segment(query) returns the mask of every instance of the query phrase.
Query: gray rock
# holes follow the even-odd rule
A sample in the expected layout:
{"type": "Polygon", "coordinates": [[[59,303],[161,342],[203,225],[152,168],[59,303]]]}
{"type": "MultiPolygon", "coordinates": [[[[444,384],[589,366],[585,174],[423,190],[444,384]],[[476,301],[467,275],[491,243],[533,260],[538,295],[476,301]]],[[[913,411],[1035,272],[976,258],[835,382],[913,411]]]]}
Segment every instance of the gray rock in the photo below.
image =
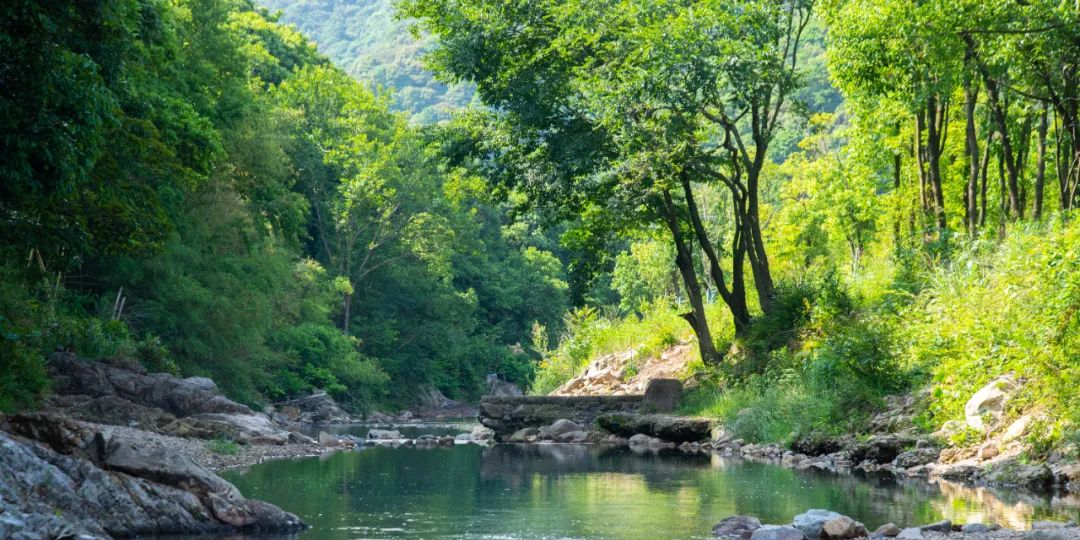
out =
{"type": "Polygon", "coordinates": [[[626,437],[640,433],[661,439],[678,443],[685,442],[697,442],[707,440],[713,435],[714,421],[709,419],[701,418],[695,418],[658,414],[641,414],[614,413],[597,416],[596,423],[598,427],[610,433],[626,437]]]}
{"type": "Polygon", "coordinates": [[[549,426],[543,427],[538,430],[538,434],[541,439],[545,439],[552,440],[562,434],[574,431],[583,431],[582,426],[568,419],[559,419],[549,426]]]}
{"type": "Polygon", "coordinates": [[[0,537],[8,538],[10,530],[21,529],[19,538],[97,538],[226,532],[246,530],[294,530],[304,527],[299,519],[269,504],[243,498],[231,484],[167,447],[114,441],[108,432],[58,416],[37,414],[9,416],[6,428],[32,440],[19,438],[0,432],[0,494],[0,537]]]}
{"type": "Polygon", "coordinates": [[[1031,526],[1031,530],[1049,530],[1067,528],[1071,524],[1062,522],[1055,521],[1044,520],[1040,521],[1034,521],[1031,526]]]}
{"type": "Polygon", "coordinates": [[[178,378],[167,373],[148,373],[136,364],[115,359],[98,361],[84,360],[64,351],[49,355],[49,366],[53,376],[53,391],[60,395],[84,395],[92,397],[117,396],[142,406],[159,408],[178,417],[207,413],[252,415],[252,410],[221,395],[215,390],[207,390],[204,382],[178,378]]]}
{"type": "Polygon", "coordinates": [[[651,379],[646,386],[644,394],[644,402],[643,406],[645,410],[653,412],[670,413],[675,411],[681,403],[682,397],[682,382],[676,379],[651,379]]]}
{"type": "Polygon", "coordinates": [[[905,528],[900,531],[900,533],[895,537],[899,540],[923,540],[924,537],[921,530],[918,528],[905,528]]]}
{"type": "Polygon", "coordinates": [[[293,431],[288,434],[288,438],[290,443],[299,444],[318,444],[317,440],[311,437],[301,433],[293,431]]]}
{"type": "Polygon", "coordinates": [[[174,436],[208,439],[225,438],[243,443],[282,444],[288,442],[288,432],[280,429],[263,414],[200,413],[177,419],[162,429],[162,433],[174,436]]]}
{"type": "Polygon", "coordinates": [[[876,529],[872,534],[872,536],[890,537],[895,537],[900,534],[901,530],[898,526],[891,522],[882,525],[876,529]]]}
{"type": "Polygon", "coordinates": [[[894,459],[893,463],[896,467],[904,469],[925,465],[931,463],[936,462],[940,456],[940,451],[932,447],[923,447],[901,453],[894,459]]]}
{"type": "Polygon", "coordinates": [[[713,527],[712,531],[714,536],[734,540],[747,540],[752,536],[753,532],[762,527],[760,520],[755,517],[738,515],[726,518],[722,520],[713,527]]]}
{"type": "Polygon", "coordinates": [[[348,423],[354,420],[350,415],[341,409],[331,396],[324,392],[320,392],[316,394],[274,404],[282,411],[291,422],[319,424],[340,423],[348,423]]]}
{"type": "Polygon", "coordinates": [[[328,447],[337,447],[340,443],[339,439],[335,436],[328,433],[324,431],[321,431],[318,436],[318,443],[323,446],[328,447]]]}
{"type": "Polygon", "coordinates": [[[843,517],[841,514],[823,509],[811,509],[804,513],[795,516],[793,520],[792,525],[803,532],[808,539],[815,540],[823,536],[823,525],[828,521],[843,517]]]}
{"type": "Polygon", "coordinates": [[[508,442],[515,443],[519,443],[534,442],[538,435],[538,429],[534,427],[526,427],[528,428],[523,428],[515,432],[509,437],[508,442]]]}
{"type": "Polygon", "coordinates": [[[848,540],[868,536],[868,532],[864,525],[846,516],[840,516],[840,517],[827,521],[822,526],[822,533],[827,538],[838,540],[848,540]]]}
{"type": "Polygon", "coordinates": [[[853,462],[857,464],[866,461],[883,464],[893,462],[906,448],[915,446],[917,440],[913,437],[892,434],[890,435],[876,435],[866,441],[854,444],[849,449],[853,462]]]}
{"type": "Polygon", "coordinates": [[[581,430],[577,430],[559,434],[553,438],[556,442],[565,443],[585,443],[589,438],[589,432],[581,430]]]}
{"type": "Polygon", "coordinates": [[[202,390],[209,392],[217,392],[218,389],[214,381],[205,377],[189,377],[182,380],[185,381],[184,382],[202,390]]]}
{"type": "Polygon", "coordinates": [[[500,397],[517,397],[525,395],[518,385],[503,380],[496,374],[491,373],[486,378],[486,382],[488,386],[487,396],[500,397]]]}
{"type": "Polygon", "coordinates": [[[1024,540],[1067,540],[1068,537],[1059,529],[1034,529],[1024,534],[1024,540]]]}
{"type": "Polygon", "coordinates": [[[995,422],[1001,418],[1006,401],[1018,389],[1015,380],[1010,376],[1004,376],[996,378],[976,392],[966,403],[964,409],[966,422],[970,427],[981,430],[985,430],[989,428],[985,423],[982,415],[989,415],[995,422]]]}
{"type": "Polygon", "coordinates": [[[937,532],[948,533],[952,531],[952,522],[949,520],[943,520],[941,521],[925,525],[919,527],[920,530],[925,532],[929,531],[933,532],[937,532]]]}
{"type": "Polygon", "coordinates": [[[750,537],[750,540],[807,540],[807,538],[801,530],[791,526],[764,525],[753,532],[750,537]]]}
{"type": "Polygon", "coordinates": [[[471,439],[476,442],[485,442],[493,440],[494,436],[494,431],[489,428],[481,426],[475,426],[470,433],[471,439]]]}
{"type": "Polygon", "coordinates": [[[367,439],[374,440],[399,440],[404,438],[399,431],[395,430],[372,429],[367,432],[367,439]]]}
{"type": "Polygon", "coordinates": [[[964,524],[961,528],[961,532],[968,533],[986,533],[990,531],[990,528],[985,525],[981,523],[970,523],[964,524]]]}

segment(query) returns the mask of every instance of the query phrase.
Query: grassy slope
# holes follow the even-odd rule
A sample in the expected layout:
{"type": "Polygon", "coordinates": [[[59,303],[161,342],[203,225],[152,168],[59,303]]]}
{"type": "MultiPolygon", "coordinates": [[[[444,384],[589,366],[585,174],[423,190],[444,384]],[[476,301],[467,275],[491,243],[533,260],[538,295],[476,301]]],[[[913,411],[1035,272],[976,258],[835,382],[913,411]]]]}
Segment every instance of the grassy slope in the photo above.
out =
{"type": "MultiPolygon", "coordinates": [[[[929,389],[917,422],[924,431],[935,431],[948,421],[962,419],[964,402],[978,389],[997,376],[1010,372],[1024,383],[1007,408],[1006,419],[1037,410],[1043,419],[1030,428],[1026,443],[1034,454],[1045,454],[1052,448],[1070,450],[1077,437],[1080,364],[1080,224],[1055,221],[1011,231],[1005,243],[983,242],[957,249],[949,261],[928,267],[925,263],[894,261],[881,272],[868,272],[855,283],[824,280],[783,291],[788,312],[784,321],[761,321],[757,335],[732,347],[724,367],[708,369],[697,363],[695,377],[702,382],[689,396],[683,412],[718,417],[740,437],[756,442],[788,442],[802,434],[858,433],[884,395],[929,389]]],[[[606,320],[598,318],[576,321],[563,345],[547,355],[533,392],[544,392],[556,387],[601,354],[642,346],[651,351],[689,332],[672,307],[657,306],[642,319],[606,320]]],[[[962,445],[979,442],[983,435],[960,431],[951,442],[962,445]]],[[[716,322],[722,321],[722,308],[713,305],[716,322]]]]}

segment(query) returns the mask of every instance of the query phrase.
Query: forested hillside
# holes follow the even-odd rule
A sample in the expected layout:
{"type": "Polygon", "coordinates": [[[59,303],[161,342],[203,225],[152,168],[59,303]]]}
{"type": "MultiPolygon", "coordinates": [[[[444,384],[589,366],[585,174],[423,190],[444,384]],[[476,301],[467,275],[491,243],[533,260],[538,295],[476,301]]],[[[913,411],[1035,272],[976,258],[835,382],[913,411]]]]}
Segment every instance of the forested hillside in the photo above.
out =
{"type": "Polygon", "coordinates": [[[469,84],[446,85],[436,80],[434,74],[423,66],[423,53],[431,49],[432,39],[414,39],[409,30],[409,23],[397,18],[393,0],[259,0],[259,4],[273,11],[281,10],[281,22],[294,25],[317,45],[318,50],[346,72],[372,88],[383,87],[393,92],[391,109],[406,112],[414,123],[428,123],[448,119],[456,110],[464,108],[471,102],[474,92],[469,84]]]}
{"type": "Polygon", "coordinates": [[[411,127],[405,116],[390,111],[388,97],[376,95],[318,54],[310,41],[246,0],[186,0],[175,2],[108,0],[85,3],[16,1],[0,7],[0,81],[0,178],[0,410],[30,405],[48,388],[44,355],[59,347],[90,357],[121,355],[138,359],[152,369],[213,377],[229,395],[255,405],[324,387],[351,409],[408,402],[423,386],[435,386],[455,397],[476,398],[485,375],[493,372],[523,384],[530,380],[533,359],[525,344],[536,322],[558,335],[567,289],[560,260],[533,244],[529,228],[509,228],[507,214],[475,175],[446,166],[428,134],[411,127]]]}
{"type": "MultiPolygon", "coordinates": [[[[129,356],[154,369],[214,377],[232,397],[257,405],[324,387],[351,409],[402,405],[428,385],[457,398],[476,399],[484,376],[492,372],[542,393],[557,387],[602,353],[656,354],[677,344],[692,344],[695,360],[684,375],[694,386],[686,412],[716,416],[746,440],[771,441],[859,431],[887,394],[917,395],[919,429],[935,432],[963,415],[964,399],[1000,375],[1018,381],[1004,418],[1034,414],[1028,438],[1033,455],[1080,448],[1080,355],[1080,9],[1061,1],[914,3],[901,0],[729,0],[614,2],[587,0],[404,0],[396,6],[425,38],[414,43],[386,2],[268,1],[294,29],[251,0],[101,0],[83,3],[16,1],[0,7],[0,156],[0,362],[0,409],[32,405],[47,389],[44,354],[59,347],[90,357],[129,356]],[[371,80],[395,89],[393,96],[370,89],[371,80]],[[431,73],[458,85],[447,91],[431,73]]],[[[958,444],[987,435],[958,427],[943,435],[958,444]]]]}
{"type": "Polygon", "coordinates": [[[685,339],[696,343],[698,360],[686,373],[696,387],[686,411],[720,417],[737,435],[753,441],[790,441],[798,437],[858,432],[886,394],[912,392],[918,396],[919,426],[929,432],[952,425],[945,437],[960,445],[986,436],[954,426],[968,397],[999,375],[1023,382],[1004,419],[1031,413],[1037,420],[1028,434],[1032,456],[1079,444],[1076,340],[1080,332],[1080,257],[1075,210],[1080,194],[1080,11],[1073,3],[1056,1],[916,3],[890,0],[634,2],[453,0],[405,0],[403,10],[439,39],[428,65],[450,79],[474,83],[486,109],[457,117],[449,156],[538,208],[581,222],[576,235],[607,254],[616,304],[584,306],[571,314],[562,341],[545,353],[534,391],[555,389],[599,354],[631,351],[648,356],[685,339]],[[603,238],[620,238],[630,245],[612,250],[603,238]],[[839,104],[828,99],[830,86],[841,91],[839,104]]]}

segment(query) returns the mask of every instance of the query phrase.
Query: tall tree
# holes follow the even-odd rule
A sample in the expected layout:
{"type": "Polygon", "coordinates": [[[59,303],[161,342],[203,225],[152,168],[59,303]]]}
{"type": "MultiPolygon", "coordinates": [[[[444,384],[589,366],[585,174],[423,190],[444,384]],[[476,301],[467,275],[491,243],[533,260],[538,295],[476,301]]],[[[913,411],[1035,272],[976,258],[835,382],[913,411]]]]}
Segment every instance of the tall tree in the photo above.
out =
{"type": "Polygon", "coordinates": [[[495,110],[498,122],[509,134],[505,139],[529,150],[496,153],[496,168],[520,173],[495,176],[528,193],[537,204],[552,203],[576,209],[586,202],[600,206],[627,223],[660,223],[669,230],[691,309],[685,316],[696,333],[704,362],[716,363],[719,359],[705,313],[698,266],[694,263],[694,242],[706,258],[707,273],[731,312],[738,334],[752,323],[744,266],[749,265],[761,310],[771,311],[775,288],[763,237],[759,200],[761,174],[768,161],[768,149],[791,104],[791,95],[798,86],[798,53],[803,32],[809,20],[811,3],[803,1],[594,2],[558,1],[515,3],[474,0],[466,2],[404,2],[405,11],[441,39],[431,64],[448,77],[476,82],[480,97],[495,110]],[[693,186],[712,182],[725,187],[732,199],[732,240],[724,262],[713,235],[705,226],[693,186]]]}

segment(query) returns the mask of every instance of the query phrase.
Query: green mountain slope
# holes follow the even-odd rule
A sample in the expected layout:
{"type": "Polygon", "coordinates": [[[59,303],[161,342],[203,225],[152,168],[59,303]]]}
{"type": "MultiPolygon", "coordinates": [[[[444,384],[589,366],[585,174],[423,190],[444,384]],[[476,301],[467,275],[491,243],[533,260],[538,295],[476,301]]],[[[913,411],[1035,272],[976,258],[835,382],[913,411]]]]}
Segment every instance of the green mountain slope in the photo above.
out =
{"type": "Polygon", "coordinates": [[[447,85],[435,80],[434,76],[423,68],[421,58],[423,53],[430,45],[431,39],[414,40],[408,30],[408,22],[395,20],[393,0],[259,0],[260,4],[272,10],[281,10],[281,22],[294,25],[305,35],[316,42],[319,50],[345,71],[362,81],[391,90],[394,94],[394,109],[409,112],[414,123],[429,123],[447,118],[451,110],[466,106],[473,97],[473,88],[463,85],[447,85]]]}

